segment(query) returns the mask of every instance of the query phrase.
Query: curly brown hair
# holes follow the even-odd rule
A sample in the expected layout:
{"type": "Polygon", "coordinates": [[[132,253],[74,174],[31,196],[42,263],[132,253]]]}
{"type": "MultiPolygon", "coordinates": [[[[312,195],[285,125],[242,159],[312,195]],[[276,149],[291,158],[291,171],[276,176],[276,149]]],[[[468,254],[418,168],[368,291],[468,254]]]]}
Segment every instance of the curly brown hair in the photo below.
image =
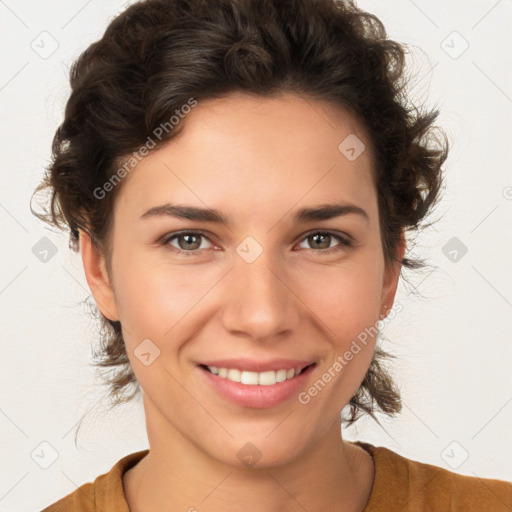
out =
{"type": "MultiPolygon", "coordinates": [[[[419,231],[421,222],[438,201],[443,182],[441,167],[448,156],[447,136],[434,125],[439,110],[424,111],[411,103],[406,93],[406,46],[389,39],[379,18],[356,7],[353,1],[327,0],[146,0],[132,4],[109,24],[102,38],[90,45],[73,63],[70,73],[71,93],[66,106],[64,119],[54,135],[51,162],[34,194],[46,189],[52,192],[43,213],[32,212],[42,220],[61,229],[70,229],[70,248],[79,251],[79,228],[90,236],[96,248],[104,255],[110,274],[113,207],[122,182],[100,200],[95,192],[111,179],[118,167],[148,140],[148,136],[192,97],[198,100],[223,97],[235,91],[269,98],[288,92],[350,110],[369,133],[372,149],[383,254],[387,266],[396,260],[411,270],[425,267],[424,260],[397,257],[397,248],[406,231],[419,231]]],[[[104,377],[113,405],[131,400],[141,390],[129,363],[120,323],[100,315],[100,348],[95,365],[110,370],[104,377]],[[128,396],[129,387],[136,389],[128,396]]],[[[392,416],[401,410],[400,392],[382,363],[389,355],[378,346],[363,382],[348,404],[347,424],[354,423],[364,412],[377,420],[374,413],[380,411],[392,416]]],[[[158,148],[180,133],[186,121],[161,135],[158,148]]]]}

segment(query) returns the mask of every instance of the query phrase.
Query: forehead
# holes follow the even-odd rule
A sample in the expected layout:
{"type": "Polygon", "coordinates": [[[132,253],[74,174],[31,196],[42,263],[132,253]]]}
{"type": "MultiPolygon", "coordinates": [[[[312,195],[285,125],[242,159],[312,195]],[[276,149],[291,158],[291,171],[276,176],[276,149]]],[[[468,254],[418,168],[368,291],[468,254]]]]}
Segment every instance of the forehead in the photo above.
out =
{"type": "Polygon", "coordinates": [[[223,98],[202,100],[179,122],[185,123],[180,134],[157,150],[144,157],[125,180],[118,202],[128,204],[140,214],[148,208],[160,203],[180,201],[201,206],[218,207],[221,211],[226,204],[234,207],[260,209],[265,205],[291,206],[303,197],[306,203],[344,199],[351,202],[368,204],[373,195],[372,159],[369,139],[363,127],[353,115],[328,103],[290,94],[272,98],[257,97],[239,93],[235,93],[223,98]],[[347,148],[357,151],[355,159],[353,153],[346,153],[347,148]]]}
{"type": "MultiPolygon", "coordinates": [[[[183,119],[185,126],[182,145],[214,149],[218,144],[270,156],[293,159],[294,155],[313,153],[317,150],[322,153],[327,153],[325,157],[334,160],[339,156],[339,145],[348,135],[357,136],[368,148],[370,142],[362,124],[354,115],[342,106],[290,93],[269,98],[236,92],[222,98],[201,100],[183,119]]],[[[179,136],[170,144],[177,144],[179,136]]],[[[317,160],[319,155],[315,154],[317,160]]]]}

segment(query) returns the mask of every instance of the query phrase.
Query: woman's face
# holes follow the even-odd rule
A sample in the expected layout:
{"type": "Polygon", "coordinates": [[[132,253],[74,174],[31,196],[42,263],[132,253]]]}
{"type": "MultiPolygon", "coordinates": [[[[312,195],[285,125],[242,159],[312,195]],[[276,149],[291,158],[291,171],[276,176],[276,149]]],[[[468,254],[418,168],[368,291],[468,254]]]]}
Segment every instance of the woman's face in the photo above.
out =
{"type": "MultiPolygon", "coordinates": [[[[339,419],[340,412],[357,390],[370,364],[375,342],[370,334],[357,350],[352,342],[377,323],[380,314],[392,306],[400,269],[397,265],[385,274],[369,140],[354,118],[325,104],[289,94],[275,99],[255,98],[237,93],[222,99],[200,101],[183,120],[186,129],[159,151],[150,152],[125,179],[115,205],[112,246],[112,291],[88,269],[87,244],[83,249],[88,282],[104,315],[121,322],[130,362],[143,391],[149,441],[156,444],[179,434],[209,456],[232,465],[244,465],[243,453],[262,458],[260,464],[283,464],[314,446],[339,419]],[[259,389],[243,383],[227,385],[233,395],[227,396],[216,383],[227,382],[198,365],[223,359],[227,368],[250,369],[250,362],[261,362],[264,368],[275,358],[316,364],[298,378],[264,387],[265,395],[247,397],[242,387],[254,393],[259,389]],[[228,223],[211,220],[191,220],[175,215],[146,213],[164,205],[216,210],[228,223]],[[337,215],[297,215],[329,205],[353,205],[353,209],[337,215]]],[[[279,362],[276,368],[287,368],[287,362],[279,362]]]]}

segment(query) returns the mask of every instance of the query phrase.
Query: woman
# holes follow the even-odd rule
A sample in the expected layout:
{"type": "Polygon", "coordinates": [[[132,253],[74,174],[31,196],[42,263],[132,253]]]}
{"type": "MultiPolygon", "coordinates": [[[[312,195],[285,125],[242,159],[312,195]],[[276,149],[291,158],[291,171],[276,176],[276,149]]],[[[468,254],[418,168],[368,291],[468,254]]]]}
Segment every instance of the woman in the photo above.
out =
{"type": "Polygon", "coordinates": [[[439,510],[511,510],[512,486],[504,481],[464,476],[408,459],[382,447],[342,439],[342,411],[347,405],[349,425],[365,414],[400,412],[400,395],[381,363],[385,355],[376,344],[380,322],[391,312],[402,267],[418,268],[422,263],[405,257],[407,231],[417,229],[439,199],[448,144],[432,135],[437,112],[422,113],[407,106],[404,90],[404,49],[387,38],[380,20],[347,2],[300,0],[147,0],[129,7],[110,24],[101,40],[88,47],[71,69],[72,93],[53,145],[54,158],[41,188],[52,191],[51,209],[45,220],[71,229],[74,250],[80,249],[87,280],[105,325],[103,366],[117,371],[108,380],[114,402],[126,401],[142,391],[150,449],[128,455],[115,464],[110,471],[46,508],[45,511],[197,511],[339,510],[355,512],[439,510]]]}

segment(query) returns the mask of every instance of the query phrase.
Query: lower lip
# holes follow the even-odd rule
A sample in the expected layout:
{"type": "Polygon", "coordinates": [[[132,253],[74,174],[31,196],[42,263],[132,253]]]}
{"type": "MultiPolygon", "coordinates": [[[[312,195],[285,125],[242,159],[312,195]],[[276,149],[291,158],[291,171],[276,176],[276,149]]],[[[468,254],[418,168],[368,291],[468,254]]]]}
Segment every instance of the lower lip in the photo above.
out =
{"type": "Polygon", "coordinates": [[[298,394],[305,384],[316,364],[313,364],[302,373],[289,380],[266,386],[264,385],[248,385],[231,381],[213,374],[199,365],[197,367],[206,380],[214,389],[219,394],[224,398],[239,406],[255,408],[268,408],[276,405],[298,394]]]}

